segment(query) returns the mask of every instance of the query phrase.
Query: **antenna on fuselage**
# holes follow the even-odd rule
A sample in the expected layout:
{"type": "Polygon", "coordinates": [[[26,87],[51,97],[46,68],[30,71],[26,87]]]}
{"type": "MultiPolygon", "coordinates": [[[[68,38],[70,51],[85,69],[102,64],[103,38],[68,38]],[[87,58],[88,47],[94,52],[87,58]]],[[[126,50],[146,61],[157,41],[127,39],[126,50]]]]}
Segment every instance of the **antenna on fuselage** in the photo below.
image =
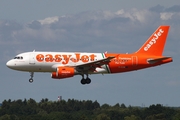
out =
{"type": "Polygon", "coordinates": [[[35,52],[35,50],[32,51],[35,52]]]}

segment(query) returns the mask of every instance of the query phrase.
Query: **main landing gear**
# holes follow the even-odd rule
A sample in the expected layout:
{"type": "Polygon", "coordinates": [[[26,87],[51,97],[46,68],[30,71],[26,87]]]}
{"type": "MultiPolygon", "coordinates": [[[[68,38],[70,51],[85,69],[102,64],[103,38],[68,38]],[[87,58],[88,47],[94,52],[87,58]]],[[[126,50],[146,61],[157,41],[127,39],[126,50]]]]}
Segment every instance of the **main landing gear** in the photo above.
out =
{"type": "Polygon", "coordinates": [[[88,76],[88,74],[85,75],[87,76],[85,80],[84,75],[85,74],[82,75],[81,84],[85,85],[86,84],[90,84],[91,82],[91,80],[88,76]]]}
{"type": "Polygon", "coordinates": [[[34,72],[30,72],[30,76],[31,78],[29,80],[30,83],[34,82],[33,81],[34,72]]]}

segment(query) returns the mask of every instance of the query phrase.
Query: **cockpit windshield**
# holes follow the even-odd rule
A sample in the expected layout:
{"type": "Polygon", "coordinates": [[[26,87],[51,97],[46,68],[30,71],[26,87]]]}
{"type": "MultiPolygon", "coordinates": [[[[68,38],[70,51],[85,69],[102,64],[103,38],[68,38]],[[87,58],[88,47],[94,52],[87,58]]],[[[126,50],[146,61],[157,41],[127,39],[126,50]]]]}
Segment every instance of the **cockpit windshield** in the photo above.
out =
{"type": "Polygon", "coordinates": [[[13,59],[23,59],[23,57],[21,56],[17,56],[13,59]]]}

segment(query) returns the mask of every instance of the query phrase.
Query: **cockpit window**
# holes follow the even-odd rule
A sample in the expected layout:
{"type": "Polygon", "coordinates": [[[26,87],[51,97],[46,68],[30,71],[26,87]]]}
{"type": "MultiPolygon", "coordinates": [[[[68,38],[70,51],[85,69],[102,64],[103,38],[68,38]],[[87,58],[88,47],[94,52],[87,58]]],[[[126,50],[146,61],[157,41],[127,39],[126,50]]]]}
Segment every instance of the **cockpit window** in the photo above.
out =
{"type": "Polygon", "coordinates": [[[23,59],[23,57],[21,56],[17,56],[13,59],[23,59]]]}

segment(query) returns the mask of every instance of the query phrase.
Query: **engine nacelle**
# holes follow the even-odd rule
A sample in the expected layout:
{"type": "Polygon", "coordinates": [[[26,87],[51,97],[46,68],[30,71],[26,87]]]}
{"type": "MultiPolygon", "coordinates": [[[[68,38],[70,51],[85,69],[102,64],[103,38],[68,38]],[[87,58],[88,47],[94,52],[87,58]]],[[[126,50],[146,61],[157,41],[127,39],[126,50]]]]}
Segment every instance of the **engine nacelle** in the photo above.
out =
{"type": "Polygon", "coordinates": [[[52,72],[51,77],[55,79],[61,79],[71,77],[73,77],[75,73],[75,69],[72,67],[58,67],[57,70],[57,72],[52,72]]]}

